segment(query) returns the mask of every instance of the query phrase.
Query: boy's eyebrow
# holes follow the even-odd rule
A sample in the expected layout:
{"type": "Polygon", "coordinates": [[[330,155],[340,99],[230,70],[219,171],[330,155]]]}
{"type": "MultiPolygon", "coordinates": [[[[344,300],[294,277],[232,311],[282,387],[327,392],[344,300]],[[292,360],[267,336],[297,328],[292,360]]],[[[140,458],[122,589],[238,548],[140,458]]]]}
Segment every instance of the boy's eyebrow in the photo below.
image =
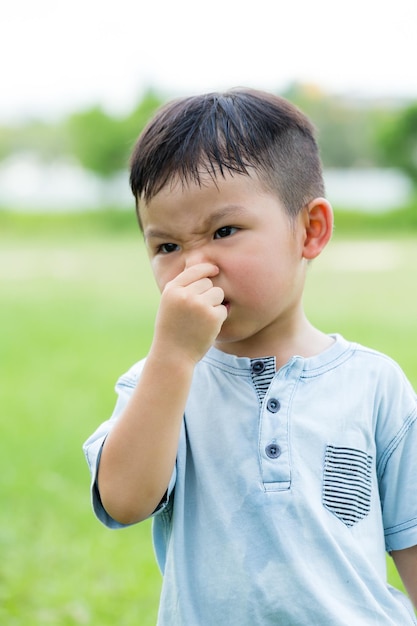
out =
{"type": "Polygon", "coordinates": [[[224,207],[213,213],[206,218],[202,224],[201,230],[204,232],[208,230],[213,227],[219,222],[225,220],[223,219],[235,218],[246,212],[245,208],[240,205],[232,204],[224,207]]]}
{"type": "MultiPolygon", "coordinates": [[[[206,218],[196,232],[199,233],[208,231],[221,221],[227,218],[237,217],[246,212],[243,206],[233,204],[222,208],[214,212],[206,218]]],[[[152,228],[145,229],[144,234],[145,238],[168,239],[174,235],[170,232],[150,227],[152,228]]]]}
{"type": "Polygon", "coordinates": [[[159,239],[170,240],[170,238],[174,238],[172,234],[158,229],[149,228],[144,230],[144,238],[147,239],[154,239],[152,238],[159,239]]]}

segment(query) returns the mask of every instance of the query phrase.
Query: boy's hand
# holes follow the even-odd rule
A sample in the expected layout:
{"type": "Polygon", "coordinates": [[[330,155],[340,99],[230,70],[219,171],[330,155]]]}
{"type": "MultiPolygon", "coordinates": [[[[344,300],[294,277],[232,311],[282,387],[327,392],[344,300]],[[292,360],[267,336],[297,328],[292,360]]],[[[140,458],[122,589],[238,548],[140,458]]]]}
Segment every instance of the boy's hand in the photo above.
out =
{"type": "Polygon", "coordinates": [[[163,290],[159,309],[156,321],[154,343],[158,344],[164,352],[171,350],[178,354],[190,359],[196,363],[202,358],[214,342],[227,316],[227,309],[222,304],[224,297],[224,293],[222,289],[213,285],[211,278],[217,275],[219,270],[215,265],[208,263],[201,263],[187,268],[174,279],[166,284],[163,290]]]}

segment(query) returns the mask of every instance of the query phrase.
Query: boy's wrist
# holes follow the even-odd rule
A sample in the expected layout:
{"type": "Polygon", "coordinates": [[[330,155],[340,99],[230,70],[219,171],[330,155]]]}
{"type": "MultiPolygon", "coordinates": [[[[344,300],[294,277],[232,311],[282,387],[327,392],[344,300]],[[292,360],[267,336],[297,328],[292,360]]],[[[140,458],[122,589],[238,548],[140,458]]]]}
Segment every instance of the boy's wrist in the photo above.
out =
{"type": "Polygon", "coordinates": [[[147,358],[148,363],[152,362],[159,367],[170,368],[178,374],[181,372],[186,373],[192,373],[196,365],[200,359],[197,355],[193,355],[182,349],[178,346],[168,346],[166,342],[162,342],[160,346],[156,341],[150,348],[147,358]]]}

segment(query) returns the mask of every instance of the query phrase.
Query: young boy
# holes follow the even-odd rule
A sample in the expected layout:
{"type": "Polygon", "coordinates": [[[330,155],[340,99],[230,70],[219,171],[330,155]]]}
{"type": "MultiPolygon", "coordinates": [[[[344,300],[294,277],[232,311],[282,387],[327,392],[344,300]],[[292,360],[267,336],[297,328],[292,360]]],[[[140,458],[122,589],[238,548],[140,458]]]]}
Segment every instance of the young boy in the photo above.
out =
{"type": "Polygon", "coordinates": [[[332,233],[332,210],[324,195],[320,159],[311,124],[293,105],[278,97],[251,89],[181,99],[163,107],[140,136],[131,159],[131,181],[138,217],[161,298],[150,353],[117,382],[118,400],[113,414],[84,445],[92,474],[93,507],[100,521],[115,529],[153,516],[154,545],[163,580],[158,624],[166,626],[348,626],[402,626],[417,624],[410,601],[386,582],[385,550],[391,553],[412,600],[417,604],[417,398],[401,370],[388,357],[334,335],[326,335],[308,323],[301,304],[307,264],[321,253],[332,233]]]}

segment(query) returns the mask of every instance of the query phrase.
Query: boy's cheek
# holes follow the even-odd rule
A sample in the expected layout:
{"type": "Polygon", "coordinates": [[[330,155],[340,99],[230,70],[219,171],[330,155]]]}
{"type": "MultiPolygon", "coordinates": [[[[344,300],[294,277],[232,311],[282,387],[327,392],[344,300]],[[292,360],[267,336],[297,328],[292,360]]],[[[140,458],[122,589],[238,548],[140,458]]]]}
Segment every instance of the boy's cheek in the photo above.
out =
{"type": "Polygon", "coordinates": [[[167,270],[168,269],[163,270],[160,266],[160,264],[152,264],[152,269],[156,284],[161,294],[163,292],[165,287],[169,282],[173,280],[179,275],[180,271],[173,271],[173,269],[167,270]]]}
{"type": "Polygon", "coordinates": [[[154,273],[154,277],[158,288],[161,294],[163,292],[166,285],[169,281],[168,279],[164,279],[154,273]]]}
{"type": "Polygon", "coordinates": [[[168,281],[163,279],[163,278],[151,263],[151,267],[154,279],[160,293],[162,293],[165,286],[168,281]]]}
{"type": "Polygon", "coordinates": [[[150,258],[151,269],[156,283],[161,292],[164,286],[170,280],[169,275],[173,273],[171,267],[171,272],[169,267],[165,261],[165,256],[156,255],[152,258],[150,258]]]}

